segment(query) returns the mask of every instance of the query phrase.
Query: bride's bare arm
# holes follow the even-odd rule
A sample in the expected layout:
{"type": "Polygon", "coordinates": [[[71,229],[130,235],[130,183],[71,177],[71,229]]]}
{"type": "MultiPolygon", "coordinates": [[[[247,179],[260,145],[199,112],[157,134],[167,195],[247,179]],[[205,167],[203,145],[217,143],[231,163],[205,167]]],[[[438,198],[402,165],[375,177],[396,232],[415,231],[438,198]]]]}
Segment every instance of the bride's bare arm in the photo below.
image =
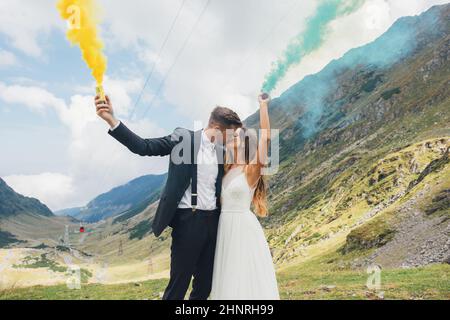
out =
{"type": "Polygon", "coordinates": [[[258,145],[257,156],[256,154],[257,159],[256,164],[247,166],[247,177],[248,181],[251,186],[255,185],[261,175],[261,168],[265,165],[268,158],[268,146],[270,142],[270,121],[268,109],[270,98],[269,96],[260,95],[258,98],[260,106],[260,135],[258,145]]]}

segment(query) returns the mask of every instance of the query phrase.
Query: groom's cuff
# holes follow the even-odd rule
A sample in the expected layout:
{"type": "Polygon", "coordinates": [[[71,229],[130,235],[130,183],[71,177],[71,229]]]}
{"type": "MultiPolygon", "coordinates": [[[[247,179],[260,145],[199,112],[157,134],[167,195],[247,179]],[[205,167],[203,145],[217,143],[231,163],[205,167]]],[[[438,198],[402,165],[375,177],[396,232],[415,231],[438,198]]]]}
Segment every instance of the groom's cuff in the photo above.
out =
{"type": "Polygon", "coordinates": [[[115,126],[110,128],[109,131],[111,132],[115,130],[117,128],[118,128],[121,123],[120,119],[115,126]]]}

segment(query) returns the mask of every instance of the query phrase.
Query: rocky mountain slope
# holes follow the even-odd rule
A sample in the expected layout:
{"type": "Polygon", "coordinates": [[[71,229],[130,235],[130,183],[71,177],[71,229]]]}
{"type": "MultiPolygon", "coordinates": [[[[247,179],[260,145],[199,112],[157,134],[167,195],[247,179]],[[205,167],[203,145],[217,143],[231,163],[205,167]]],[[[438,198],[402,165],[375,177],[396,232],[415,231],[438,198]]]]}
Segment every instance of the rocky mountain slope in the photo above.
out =
{"type": "MultiPolygon", "coordinates": [[[[386,266],[413,266],[446,261],[448,249],[448,227],[449,223],[448,188],[449,170],[448,155],[450,144],[450,80],[450,4],[434,7],[420,16],[401,18],[381,37],[371,44],[352,50],[339,60],[332,62],[318,74],[307,77],[293,86],[271,104],[270,109],[273,128],[280,128],[280,171],[271,178],[271,217],[264,221],[277,265],[290,265],[330,251],[340,250],[342,257],[353,251],[367,258],[366,263],[378,261],[386,266]],[[426,213],[438,210],[439,215],[426,213]]],[[[258,114],[247,119],[247,125],[254,126],[258,124],[258,114]]]]}

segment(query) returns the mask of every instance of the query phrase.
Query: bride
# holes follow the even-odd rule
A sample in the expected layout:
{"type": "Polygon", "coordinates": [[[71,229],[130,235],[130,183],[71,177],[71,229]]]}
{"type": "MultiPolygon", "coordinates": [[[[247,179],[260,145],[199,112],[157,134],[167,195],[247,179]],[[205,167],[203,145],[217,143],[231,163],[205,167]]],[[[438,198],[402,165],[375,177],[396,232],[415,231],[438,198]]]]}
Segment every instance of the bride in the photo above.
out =
{"type": "Polygon", "coordinates": [[[266,185],[262,174],[263,166],[267,159],[270,136],[270,127],[268,109],[269,97],[265,95],[259,95],[261,135],[258,143],[256,136],[251,131],[244,128],[236,130],[231,141],[227,141],[227,159],[225,167],[226,174],[223,179],[222,185],[221,212],[218,229],[211,296],[215,300],[278,300],[279,296],[274,267],[271,254],[262,227],[257,218],[250,208],[252,203],[258,216],[263,217],[267,215],[266,196],[266,185]]]}

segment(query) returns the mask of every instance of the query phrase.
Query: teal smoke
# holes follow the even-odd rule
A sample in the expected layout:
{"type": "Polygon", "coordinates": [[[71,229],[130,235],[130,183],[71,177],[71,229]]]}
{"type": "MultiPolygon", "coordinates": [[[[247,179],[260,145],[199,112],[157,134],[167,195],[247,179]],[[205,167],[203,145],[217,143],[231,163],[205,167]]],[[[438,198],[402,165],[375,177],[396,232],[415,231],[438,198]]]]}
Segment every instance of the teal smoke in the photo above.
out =
{"type": "Polygon", "coordinates": [[[362,6],[365,0],[320,0],[317,9],[313,16],[308,19],[305,30],[294,38],[289,44],[280,59],[274,63],[271,71],[266,77],[262,87],[262,91],[269,93],[276,87],[278,83],[286,74],[290,67],[300,63],[304,57],[320,47],[325,39],[330,22],[341,16],[347,15],[355,11],[362,6]]]}

